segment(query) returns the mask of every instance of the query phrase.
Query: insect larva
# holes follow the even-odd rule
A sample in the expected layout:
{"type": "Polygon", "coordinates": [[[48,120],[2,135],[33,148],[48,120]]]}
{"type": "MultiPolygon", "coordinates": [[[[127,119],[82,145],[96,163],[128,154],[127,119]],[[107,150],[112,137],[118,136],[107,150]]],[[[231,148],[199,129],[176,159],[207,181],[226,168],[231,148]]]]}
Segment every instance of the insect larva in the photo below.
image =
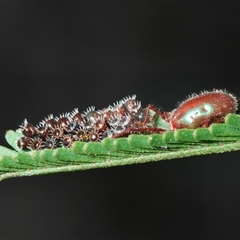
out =
{"type": "MultiPolygon", "coordinates": [[[[126,97],[110,106],[101,110],[97,110],[92,106],[88,107],[84,113],[80,113],[76,107],[71,113],[62,114],[58,117],[55,117],[51,114],[35,126],[25,119],[20,126],[23,137],[20,137],[17,142],[19,148],[25,150],[32,150],[53,149],[61,147],[70,148],[75,141],[90,142],[101,142],[107,138],[115,138],[126,137],[133,134],[153,134],[158,133],[163,134],[162,137],[163,142],[172,143],[186,141],[187,137],[189,142],[195,140],[191,131],[183,131],[172,133],[167,130],[190,129],[195,129],[201,127],[207,127],[214,123],[224,123],[227,114],[236,112],[237,108],[237,100],[235,96],[223,90],[214,90],[210,92],[205,91],[199,94],[194,94],[186,100],[181,103],[177,108],[170,112],[165,112],[152,105],[148,105],[145,109],[141,106],[141,102],[136,100],[136,95],[126,97]]],[[[113,143],[113,148],[129,148],[124,146],[124,140],[120,140],[113,143]]]]}

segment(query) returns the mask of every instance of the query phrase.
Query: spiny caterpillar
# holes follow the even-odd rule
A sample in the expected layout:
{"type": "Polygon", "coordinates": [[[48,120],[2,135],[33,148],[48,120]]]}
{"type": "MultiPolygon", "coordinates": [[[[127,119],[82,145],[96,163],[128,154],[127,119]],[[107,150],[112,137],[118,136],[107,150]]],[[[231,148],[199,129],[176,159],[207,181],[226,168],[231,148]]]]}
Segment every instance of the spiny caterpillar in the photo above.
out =
{"type": "Polygon", "coordinates": [[[18,140],[18,148],[25,150],[51,149],[61,147],[70,147],[74,141],[91,142],[96,142],[108,137],[115,138],[124,137],[134,133],[148,134],[157,133],[162,133],[168,130],[175,130],[184,128],[191,129],[202,127],[207,127],[214,123],[220,123],[224,122],[225,116],[230,113],[235,113],[237,109],[237,98],[224,90],[214,90],[210,92],[206,91],[202,92],[198,95],[194,94],[181,103],[177,108],[170,112],[161,111],[161,110],[152,105],[148,105],[145,109],[141,106],[141,102],[136,100],[136,95],[126,97],[110,106],[101,110],[95,110],[95,107],[91,106],[85,112],[80,113],[76,107],[72,112],[63,114],[57,117],[50,115],[40,122],[39,125],[34,126],[25,119],[20,126],[22,133],[25,136],[18,140]]]}

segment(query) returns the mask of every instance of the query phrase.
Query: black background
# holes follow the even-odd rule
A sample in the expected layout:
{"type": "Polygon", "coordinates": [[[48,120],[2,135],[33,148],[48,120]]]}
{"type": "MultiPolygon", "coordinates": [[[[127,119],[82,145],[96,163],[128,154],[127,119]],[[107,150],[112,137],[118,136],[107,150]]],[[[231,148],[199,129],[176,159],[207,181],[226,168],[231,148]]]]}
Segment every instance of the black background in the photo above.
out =
{"type": "MultiPolygon", "coordinates": [[[[1,93],[0,144],[7,146],[4,137],[6,130],[18,128],[24,118],[35,124],[51,113],[55,115],[78,108],[82,111],[93,104],[98,110],[126,96],[136,94],[144,107],[151,102],[169,112],[177,103],[193,92],[225,88],[236,95],[240,95],[239,81],[240,77],[240,4],[236,2],[180,2],[86,2],[16,3],[0,3],[0,65],[1,93]]],[[[38,238],[121,239],[140,238],[177,239],[240,238],[240,170],[239,151],[222,154],[218,154],[145,164],[68,173],[8,179],[0,183],[0,238],[38,238]]]]}

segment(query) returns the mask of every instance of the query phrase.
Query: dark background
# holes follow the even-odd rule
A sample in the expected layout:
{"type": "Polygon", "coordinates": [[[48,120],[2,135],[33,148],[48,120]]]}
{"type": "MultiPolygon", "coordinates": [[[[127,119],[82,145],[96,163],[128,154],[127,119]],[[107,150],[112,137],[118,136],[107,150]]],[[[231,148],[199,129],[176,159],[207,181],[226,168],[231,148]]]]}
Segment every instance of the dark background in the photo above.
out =
{"type": "MultiPolygon", "coordinates": [[[[0,3],[0,65],[1,93],[0,145],[8,146],[4,138],[6,130],[18,128],[25,117],[35,125],[50,113],[55,115],[78,108],[83,112],[89,105],[95,105],[98,110],[128,95],[136,94],[143,106],[153,103],[167,111],[171,110],[190,93],[224,88],[240,97],[240,4],[236,2],[209,3],[205,2],[91,2],[87,2],[17,3],[0,3]]],[[[0,238],[34,238],[125,239],[136,238],[181,239],[240,238],[240,169],[239,152],[226,153],[137,165],[85,171],[9,179],[0,183],[0,238]]]]}

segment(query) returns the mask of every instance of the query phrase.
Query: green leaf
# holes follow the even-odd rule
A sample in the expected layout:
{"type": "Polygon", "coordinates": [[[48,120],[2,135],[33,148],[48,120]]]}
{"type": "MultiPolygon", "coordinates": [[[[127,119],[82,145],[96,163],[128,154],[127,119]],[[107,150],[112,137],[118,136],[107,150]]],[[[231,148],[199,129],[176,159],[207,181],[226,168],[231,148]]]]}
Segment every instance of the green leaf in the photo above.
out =
{"type": "Polygon", "coordinates": [[[0,146],[0,158],[4,156],[7,156],[16,157],[18,153],[15,151],[10,149],[3,146],[0,146]]]}
{"type": "Polygon", "coordinates": [[[6,141],[10,144],[9,145],[13,147],[13,149],[17,150],[15,151],[19,151],[22,150],[18,147],[17,143],[18,139],[20,139],[22,136],[23,138],[23,135],[20,129],[19,129],[15,131],[11,130],[7,131],[6,135],[5,136],[6,141]]]}
{"type": "Polygon", "coordinates": [[[110,167],[150,162],[164,160],[168,160],[192,156],[226,152],[240,150],[240,115],[234,114],[229,114],[226,118],[225,123],[213,124],[208,128],[188,129],[181,129],[174,131],[166,131],[162,134],[152,134],[148,135],[140,134],[132,134],[127,138],[106,138],[101,142],[74,142],[71,148],[66,148],[48,149],[33,151],[21,151],[17,146],[17,141],[23,135],[19,130],[15,131],[9,130],[6,134],[6,140],[15,150],[0,146],[0,180],[12,177],[28,176],[89,169],[110,167]]]}

